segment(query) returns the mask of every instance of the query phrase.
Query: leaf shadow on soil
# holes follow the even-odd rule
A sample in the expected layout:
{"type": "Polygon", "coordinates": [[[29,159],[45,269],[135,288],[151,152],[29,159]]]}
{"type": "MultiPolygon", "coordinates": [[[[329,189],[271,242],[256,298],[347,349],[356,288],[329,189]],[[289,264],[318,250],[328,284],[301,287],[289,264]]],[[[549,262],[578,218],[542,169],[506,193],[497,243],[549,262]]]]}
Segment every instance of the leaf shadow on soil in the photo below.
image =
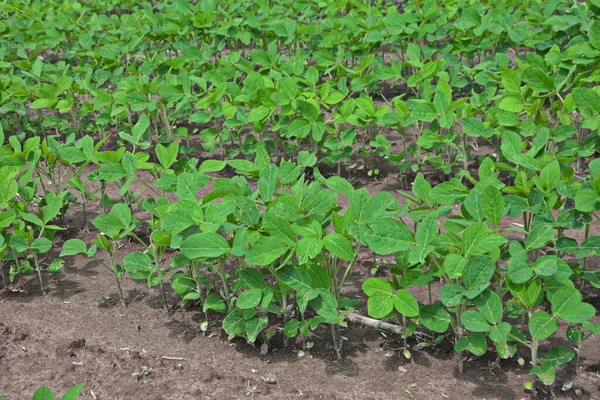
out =
{"type": "MultiPolygon", "coordinates": [[[[194,313],[191,317],[193,323],[188,321],[182,320],[172,319],[165,323],[165,326],[170,330],[169,337],[176,338],[180,339],[188,345],[193,339],[203,334],[202,333],[199,327],[200,322],[203,320],[203,315],[200,313],[194,313]]],[[[160,299],[162,305],[162,296],[160,299]]]]}
{"type": "MultiPolygon", "coordinates": [[[[104,297],[98,304],[98,308],[104,308],[108,309],[122,306],[120,297],[118,293],[116,292],[104,297]]],[[[144,292],[136,288],[136,289],[129,290],[125,296],[125,302],[129,307],[133,304],[138,302],[144,296],[144,292]]]]}

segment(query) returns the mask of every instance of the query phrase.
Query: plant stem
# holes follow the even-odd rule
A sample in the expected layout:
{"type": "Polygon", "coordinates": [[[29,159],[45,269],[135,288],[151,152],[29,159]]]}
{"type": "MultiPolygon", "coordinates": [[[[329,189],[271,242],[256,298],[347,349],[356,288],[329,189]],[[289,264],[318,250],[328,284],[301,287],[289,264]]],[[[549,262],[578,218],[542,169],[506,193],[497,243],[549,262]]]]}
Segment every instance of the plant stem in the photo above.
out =
{"type": "Polygon", "coordinates": [[[36,268],[36,269],[40,284],[42,293],[45,297],[46,293],[43,283],[43,281],[41,271],[37,256],[37,254],[32,252],[33,258],[36,268]]]}

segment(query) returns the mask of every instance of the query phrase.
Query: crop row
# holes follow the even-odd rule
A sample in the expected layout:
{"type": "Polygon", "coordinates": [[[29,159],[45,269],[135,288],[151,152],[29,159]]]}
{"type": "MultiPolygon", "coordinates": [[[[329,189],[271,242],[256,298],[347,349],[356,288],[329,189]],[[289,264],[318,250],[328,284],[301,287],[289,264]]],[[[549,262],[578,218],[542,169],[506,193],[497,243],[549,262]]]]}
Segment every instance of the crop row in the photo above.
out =
{"type": "Polygon", "coordinates": [[[224,313],[223,328],[229,335],[266,343],[281,330],[286,337],[308,337],[322,325],[329,325],[336,354],[342,357],[341,331],[358,303],[342,295],[360,254],[388,259],[389,279],[374,277],[362,282],[370,317],[400,322],[406,358],[417,340],[419,347],[452,340],[461,372],[467,352],[480,356],[492,349],[503,359],[528,354],[535,377],[551,386],[558,367],[581,355],[585,338],[600,332],[593,305],[584,302],[584,293],[600,288],[600,272],[587,264],[600,253],[600,237],[591,234],[600,209],[600,161],[589,159],[597,153],[600,116],[600,21],[599,2],[496,2],[405,1],[402,7],[357,1],[289,2],[109,2],[105,0],[71,5],[57,1],[32,2],[24,10],[20,1],[2,1],[0,32],[0,271],[4,287],[23,274],[37,274],[43,292],[43,272],[59,273],[67,256],[82,255],[93,258],[112,274],[124,305],[121,283],[126,274],[161,290],[167,308],[166,281],[185,304],[198,304],[204,313],[224,313]],[[375,175],[384,167],[397,168],[409,191],[401,192],[402,202],[386,190],[373,195],[342,177],[342,169],[362,168],[375,175]],[[89,211],[100,206],[106,211],[90,221],[98,233],[92,243],[70,237],[61,244],[67,214],[80,209],[87,228],[89,211]],[[562,332],[563,324],[570,347],[554,347],[540,355],[538,349],[562,332]],[[140,248],[120,259],[119,245],[124,239],[138,241],[140,248]],[[338,176],[323,177],[321,166],[338,167],[338,176]],[[430,297],[419,302],[412,293],[424,286],[430,297]],[[431,185],[431,172],[437,172],[442,183],[431,185]]]}

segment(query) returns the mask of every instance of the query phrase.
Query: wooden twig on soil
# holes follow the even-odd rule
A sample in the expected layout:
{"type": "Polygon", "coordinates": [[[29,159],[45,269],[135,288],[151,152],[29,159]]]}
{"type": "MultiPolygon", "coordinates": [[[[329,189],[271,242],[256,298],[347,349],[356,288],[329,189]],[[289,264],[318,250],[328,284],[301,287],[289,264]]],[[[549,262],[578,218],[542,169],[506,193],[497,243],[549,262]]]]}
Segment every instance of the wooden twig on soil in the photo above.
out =
{"type": "Polygon", "coordinates": [[[168,360],[178,361],[182,361],[185,359],[183,358],[177,357],[161,356],[161,359],[168,360]]]}
{"type": "Polygon", "coordinates": [[[366,317],[356,313],[352,313],[345,317],[347,318],[345,319],[351,322],[361,324],[365,326],[398,334],[403,334],[403,327],[389,323],[366,317]]]}

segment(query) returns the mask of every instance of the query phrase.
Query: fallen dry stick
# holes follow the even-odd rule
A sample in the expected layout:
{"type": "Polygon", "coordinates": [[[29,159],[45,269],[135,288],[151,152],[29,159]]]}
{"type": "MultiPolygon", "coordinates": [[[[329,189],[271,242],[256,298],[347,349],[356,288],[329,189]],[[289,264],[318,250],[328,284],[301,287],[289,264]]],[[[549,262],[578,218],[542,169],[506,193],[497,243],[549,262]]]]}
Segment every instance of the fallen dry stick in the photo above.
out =
{"type": "Polygon", "coordinates": [[[402,334],[403,330],[403,327],[378,320],[363,316],[355,313],[351,313],[345,318],[351,322],[361,324],[365,326],[394,333],[398,334],[402,334]]]}

